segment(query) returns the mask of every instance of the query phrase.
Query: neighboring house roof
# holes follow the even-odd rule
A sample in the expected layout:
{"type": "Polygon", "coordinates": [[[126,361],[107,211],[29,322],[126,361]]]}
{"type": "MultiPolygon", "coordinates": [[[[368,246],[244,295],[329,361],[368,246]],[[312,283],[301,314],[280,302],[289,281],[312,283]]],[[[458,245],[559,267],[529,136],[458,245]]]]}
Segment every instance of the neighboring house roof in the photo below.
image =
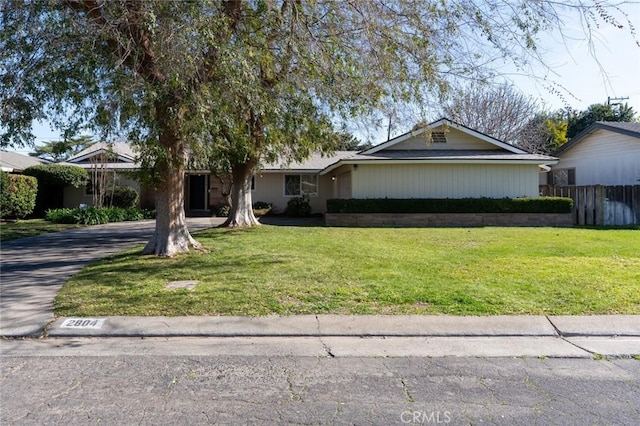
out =
{"type": "Polygon", "coordinates": [[[20,172],[29,167],[42,164],[47,164],[48,162],[39,158],[17,153],[2,150],[0,153],[0,166],[2,171],[9,172],[20,172]]]}
{"type": "Polygon", "coordinates": [[[597,121],[574,137],[568,142],[563,145],[552,154],[556,156],[570,149],[591,134],[600,129],[609,131],[633,137],[638,139],[640,143],[640,123],[628,122],[607,122],[597,121]]]}

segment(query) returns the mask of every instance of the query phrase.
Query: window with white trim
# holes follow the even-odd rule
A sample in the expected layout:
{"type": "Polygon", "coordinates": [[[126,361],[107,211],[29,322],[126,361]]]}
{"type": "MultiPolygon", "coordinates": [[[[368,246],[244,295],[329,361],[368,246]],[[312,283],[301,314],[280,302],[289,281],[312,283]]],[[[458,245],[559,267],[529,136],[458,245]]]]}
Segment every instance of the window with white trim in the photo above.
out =
{"type": "Polygon", "coordinates": [[[318,196],[318,175],[285,175],[284,180],[284,196],[300,196],[304,195],[311,196],[318,196]]]}

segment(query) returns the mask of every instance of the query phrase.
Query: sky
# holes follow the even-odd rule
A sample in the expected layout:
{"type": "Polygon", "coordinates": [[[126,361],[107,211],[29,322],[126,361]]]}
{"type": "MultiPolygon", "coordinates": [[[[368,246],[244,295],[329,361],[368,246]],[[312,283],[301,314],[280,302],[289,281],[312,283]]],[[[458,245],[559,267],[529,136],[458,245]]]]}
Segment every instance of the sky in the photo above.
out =
{"type": "MultiPolygon", "coordinates": [[[[563,37],[557,32],[543,35],[540,40],[539,49],[546,58],[546,63],[553,72],[549,72],[540,66],[534,69],[532,73],[525,75],[518,73],[511,66],[505,66],[501,71],[505,78],[509,79],[519,91],[536,99],[542,108],[549,111],[561,109],[568,105],[577,110],[585,110],[590,104],[607,102],[608,97],[615,98],[628,97],[629,99],[614,102],[626,102],[640,116],[640,2],[624,2],[623,7],[633,25],[638,33],[632,34],[627,23],[620,15],[618,20],[625,28],[619,29],[607,24],[602,24],[592,32],[591,43],[585,40],[584,30],[579,19],[574,16],[564,16],[563,37]],[[550,80],[560,91],[561,95],[552,92],[548,89],[550,80]]],[[[60,132],[51,130],[48,123],[39,123],[33,126],[37,144],[47,141],[61,139],[60,132]]],[[[382,129],[369,135],[374,143],[383,142],[386,138],[386,130],[382,129]]],[[[395,125],[395,134],[400,134],[409,130],[413,123],[406,126],[395,125]]],[[[18,152],[27,153],[32,150],[28,148],[13,149],[18,152]]]]}

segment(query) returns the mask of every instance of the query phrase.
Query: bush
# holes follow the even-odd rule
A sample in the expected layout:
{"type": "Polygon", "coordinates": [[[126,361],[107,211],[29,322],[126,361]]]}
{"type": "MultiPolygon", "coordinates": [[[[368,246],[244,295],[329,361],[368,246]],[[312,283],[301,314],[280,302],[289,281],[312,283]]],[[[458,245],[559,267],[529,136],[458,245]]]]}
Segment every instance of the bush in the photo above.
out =
{"type": "Polygon", "coordinates": [[[75,224],[76,222],[74,215],[76,209],[64,208],[60,209],[51,209],[46,211],[45,216],[45,220],[49,221],[53,223],[68,224],[75,224]]]}
{"type": "Polygon", "coordinates": [[[570,198],[552,197],[526,198],[502,199],[478,198],[456,199],[335,199],[327,200],[327,212],[332,213],[570,213],[574,203],[570,198]]]}
{"type": "Polygon", "coordinates": [[[155,210],[146,210],[135,208],[131,208],[125,209],[116,207],[110,208],[100,208],[89,207],[87,208],[72,208],[54,209],[46,211],[45,219],[54,223],[77,224],[92,225],[113,222],[132,221],[155,218],[155,210]]]}
{"type": "Polygon", "coordinates": [[[214,206],[213,211],[215,216],[220,217],[228,217],[230,212],[230,206],[226,204],[219,204],[214,206]]]}
{"type": "Polygon", "coordinates": [[[252,206],[253,212],[255,216],[264,216],[268,214],[272,209],[273,205],[270,203],[260,201],[256,201],[252,206]]]}
{"type": "Polygon", "coordinates": [[[105,194],[104,204],[113,207],[117,207],[126,209],[135,207],[137,205],[139,198],[138,192],[134,188],[127,186],[115,186],[113,190],[105,194]]]}
{"type": "Polygon", "coordinates": [[[24,170],[23,174],[35,177],[38,181],[38,191],[34,213],[39,216],[45,214],[47,210],[61,208],[63,204],[64,188],[68,186],[72,186],[77,188],[85,184],[88,179],[88,172],[84,169],[77,166],[54,164],[49,164],[45,165],[38,165],[29,167],[24,170]]]}
{"type": "Polygon", "coordinates": [[[75,223],[86,225],[95,225],[109,223],[109,216],[106,210],[108,209],[103,209],[92,207],[83,208],[75,209],[74,215],[75,223]]]}
{"type": "Polygon", "coordinates": [[[52,186],[59,186],[63,187],[68,186],[72,186],[78,188],[86,183],[88,179],[88,172],[84,169],[77,166],[70,165],[50,164],[45,165],[37,165],[26,168],[23,172],[24,175],[32,176],[36,178],[41,187],[52,186]]]}
{"type": "Polygon", "coordinates": [[[37,180],[33,177],[20,175],[9,175],[1,172],[2,176],[0,179],[0,214],[2,218],[12,218],[21,219],[32,213],[35,207],[38,184],[37,180]]]}
{"type": "Polygon", "coordinates": [[[286,207],[285,212],[286,215],[294,217],[306,217],[311,216],[312,210],[310,205],[308,196],[305,195],[301,197],[296,197],[289,200],[286,207]]]}

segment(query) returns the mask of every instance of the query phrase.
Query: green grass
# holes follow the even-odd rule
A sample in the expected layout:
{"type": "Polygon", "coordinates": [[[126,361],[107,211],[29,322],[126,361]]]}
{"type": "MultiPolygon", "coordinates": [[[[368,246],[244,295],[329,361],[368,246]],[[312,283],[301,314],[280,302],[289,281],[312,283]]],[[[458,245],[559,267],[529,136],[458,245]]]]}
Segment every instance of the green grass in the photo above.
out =
{"type": "Polygon", "coordinates": [[[314,228],[263,226],[246,230],[211,229],[197,234],[197,239],[209,249],[208,253],[194,252],[169,259],[141,256],[139,248],[115,256],[85,268],[63,287],[56,300],[56,314],[68,316],[131,315],[247,315],[328,313],[347,314],[451,314],[455,315],[574,314],[640,314],[640,232],[632,230],[612,230],[533,228],[430,228],[414,229],[314,228]],[[164,285],[171,280],[200,280],[195,290],[164,290],[164,285]]]}
{"type": "Polygon", "coordinates": [[[55,232],[57,232],[68,229],[76,228],[80,225],[60,224],[56,224],[46,221],[43,219],[30,219],[26,220],[21,220],[14,222],[0,222],[0,241],[5,241],[32,236],[55,232]]]}

